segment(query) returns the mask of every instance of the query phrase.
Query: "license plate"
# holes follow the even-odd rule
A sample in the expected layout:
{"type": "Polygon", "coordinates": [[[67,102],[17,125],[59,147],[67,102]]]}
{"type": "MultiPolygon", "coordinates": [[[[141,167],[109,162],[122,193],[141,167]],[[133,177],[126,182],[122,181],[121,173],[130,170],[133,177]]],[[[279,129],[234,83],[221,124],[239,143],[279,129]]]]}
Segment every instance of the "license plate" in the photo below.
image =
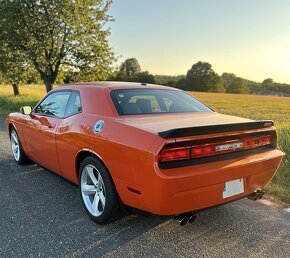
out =
{"type": "Polygon", "coordinates": [[[239,179],[231,181],[225,182],[224,186],[223,197],[224,198],[226,198],[240,194],[244,192],[244,179],[242,178],[243,179],[239,179]]]}

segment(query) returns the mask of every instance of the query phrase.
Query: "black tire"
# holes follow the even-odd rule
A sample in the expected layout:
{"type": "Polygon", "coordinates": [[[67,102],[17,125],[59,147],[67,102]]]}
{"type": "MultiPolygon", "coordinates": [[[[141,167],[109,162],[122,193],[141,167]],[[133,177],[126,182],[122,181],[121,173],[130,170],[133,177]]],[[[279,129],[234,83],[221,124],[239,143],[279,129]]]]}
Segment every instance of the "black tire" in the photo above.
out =
{"type": "Polygon", "coordinates": [[[31,161],[27,156],[24,151],[18,135],[16,130],[13,126],[10,132],[10,137],[11,147],[12,155],[16,163],[20,165],[24,165],[30,163],[31,161]],[[17,159],[14,154],[13,152],[12,145],[12,136],[14,132],[18,140],[19,146],[19,158],[17,159]]]}
{"type": "Polygon", "coordinates": [[[93,156],[89,156],[83,160],[80,166],[79,171],[79,189],[82,202],[85,210],[89,216],[94,221],[99,224],[105,224],[113,222],[121,218],[124,214],[123,208],[114,184],[112,179],[108,171],[102,163],[98,159],[93,156]],[[93,173],[99,173],[101,176],[103,181],[105,192],[105,204],[102,212],[99,216],[94,216],[87,207],[85,203],[84,196],[82,190],[82,183],[81,179],[84,172],[84,168],[88,166],[92,166],[98,170],[93,173]]]}

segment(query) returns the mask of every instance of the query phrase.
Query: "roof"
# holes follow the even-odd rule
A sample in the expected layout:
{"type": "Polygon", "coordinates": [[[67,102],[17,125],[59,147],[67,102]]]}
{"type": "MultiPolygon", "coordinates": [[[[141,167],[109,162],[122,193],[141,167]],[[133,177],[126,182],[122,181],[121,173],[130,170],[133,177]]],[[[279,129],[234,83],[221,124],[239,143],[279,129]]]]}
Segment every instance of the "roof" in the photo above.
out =
{"type": "Polygon", "coordinates": [[[72,84],[68,84],[63,86],[60,86],[60,88],[69,88],[76,89],[80,87],[87,87],[85,88],[98,87],[112,89],[122,89],[139,88],[143,89],[141,88],[147,89],[145,88],[166,89],[177,90],[177,89],[170,87],[152,84],[142,83],[130,82],[126,82],[106,81],[101,81],[99,82],[85,82],[72,84]]]}

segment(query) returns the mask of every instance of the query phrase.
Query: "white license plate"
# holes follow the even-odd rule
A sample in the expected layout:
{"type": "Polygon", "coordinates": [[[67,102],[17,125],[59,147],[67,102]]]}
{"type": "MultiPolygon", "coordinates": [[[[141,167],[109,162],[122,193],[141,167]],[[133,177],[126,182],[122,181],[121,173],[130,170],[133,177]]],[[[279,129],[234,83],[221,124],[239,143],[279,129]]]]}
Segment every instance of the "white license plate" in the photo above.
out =
{"type": "Polygon", "coordinates": [[[226,198],[243,193],[244,191],[244,179],[242,178],[243,179],[239,179],[231,181],[225,182],[224,186],[223,197],[224,198],[226,198]]]}

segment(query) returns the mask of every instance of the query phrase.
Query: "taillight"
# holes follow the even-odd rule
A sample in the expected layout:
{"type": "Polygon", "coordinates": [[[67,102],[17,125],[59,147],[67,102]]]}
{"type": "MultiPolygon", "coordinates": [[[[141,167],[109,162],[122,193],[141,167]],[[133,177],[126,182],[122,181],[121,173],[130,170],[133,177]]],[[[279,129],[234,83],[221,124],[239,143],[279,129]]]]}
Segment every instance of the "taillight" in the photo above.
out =
{"type": "Polygon", "coordinates": [[[272,137],[270,136],[263,136],[265,137],[261,137],[260,140],[259,144],[262,145],[267,145],[271,144],[272,141],[272,137]]]}
{"type": "Polygon", "coordinates": [[[196,145],[181,147],[174,147],[170,148],[166,147],[162,149],[159,155],[158,160],[160,162],[173,161],[204,157],[234,152],[251,149],[272,144],[272,135],[265,135],[267,136],[262,136],[243,138],[235,140],[213,143],[196,145]]]}
{"type": "Polygon", "coordinates": [[[177,148],[163,149],[159,155],[159,161],[167,161],[180,160],[189,159],[190,157],[190,147],[185,147],[181,148],[177,148]]]}
{"type": "Polygon", "coordinates": [[[211,145],[205,145],[203,146],[193,146],[191,149],[191,157],[197,157],[208,156],[213,154],[217,151],[213,148],[215,147],[211,145]]]}

